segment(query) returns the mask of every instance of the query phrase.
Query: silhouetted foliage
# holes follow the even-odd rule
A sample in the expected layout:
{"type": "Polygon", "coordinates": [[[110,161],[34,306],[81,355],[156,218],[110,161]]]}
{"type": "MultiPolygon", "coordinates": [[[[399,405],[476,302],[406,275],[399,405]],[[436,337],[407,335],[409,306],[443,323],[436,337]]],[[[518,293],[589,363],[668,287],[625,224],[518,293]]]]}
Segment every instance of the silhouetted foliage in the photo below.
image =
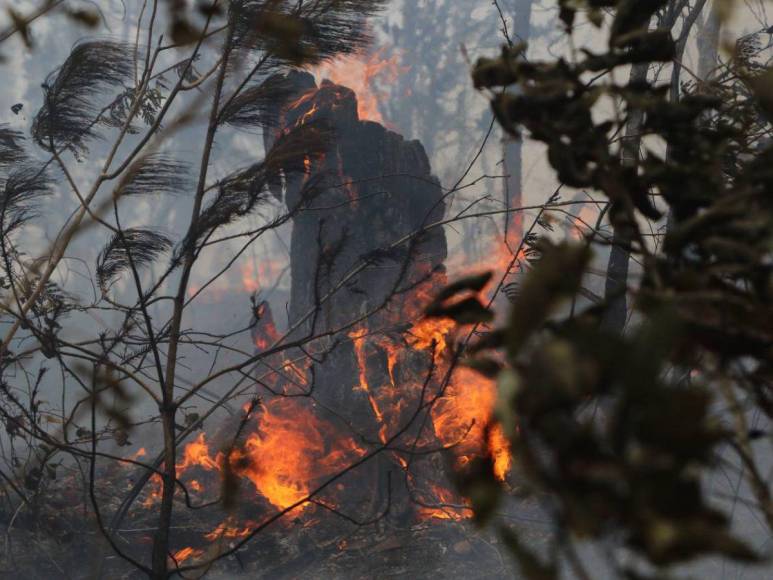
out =
{"type": "Polygon", "coordinates": [[[65,147],[75,151],[85,152],[85,141],[96,136],[94,121],[97,115],[97,104],[94,99],[107,89],[120,85],[127,81],[133,69],[131,47],[108,41],[89,41],[77,45],[59,69],[48,77],[44,83],[44,105],[34,118],[33,135],[37,143],[46,150],[65,147]]]}
{"type": "MultiPolygon", "coordinates": [[[[769,141],[750,143],[770,109],[771,73],[751,64],[754,40],[744,38],[724,80],[691,89],[680,100],[670,100],[667,85],[619,83],[624,74],[592,76],[599,72],[612,73],[632,64],[668,62],[675,52],[668,32],[648,29],[652,15],[667,2],[558,2],[568,35],[580,10],[609,37],[608,51],[597,54],[583,48],[577,62],[524,60],[524,46],[504,47],[500,58],[479,60],[472,73],[476,87],[493,90],[492,107],[503,129],[516,136],[526,129],[531,137],[547,144],[547,158],[562,184],[601,191],[610,201],[610,219],[644,269],[641,281],[634,284],[635,309],[640,318],[624,336],[604,329],[600,322],[609,304],[603,301],[576,313],[563,307],[578,297],[591,254],[587,243],[554,245],[543,241],[542,258],[520,283],[507,325],[489,335],[476,349],[480,360],[471,365],[499,375],[498,417],[509,434],[523,492],[546,499],[557,528],[555,558],[565,557],[576,573],[587,576],[572,544],[584,538],[619,541],[640,558],[615,565],[619,573],[641,578],[643,561],[660,568],[708,554],[752,562],[761,557],[730,532],[730,516],[712,505],[702,482],[730,448],[736,451],[747,470],[759,514],[773,527],[773,512],[768,483],[755,467],[745,416],[736,397],[750,397],[769,419],[773,353],[773,247],[772,146],[769,141]],[[642,139],[658,139],[667,144],[667,156],[645,145],[642,159],[625,166],[614,135],[634,112],[643,112],[642,139]],[[641,233],[642,217],[653,219],[670,212],[671,222],[662,245],[656,246],[641,233]],[[611,98],[619,115],[598,113],[602,97],[611,98]],[[724,417],[713,411],[719,398],[730,408],[724,417]]],[[[556,558],[544,562],[507,526],[502,533],[529,578],[555,578],[559,568],[556,558]]],[[[482,516],[490,513],[491,494],[503,493],[485,470],[466,483],[467,491],[477,485],[488,492],[469,494],[482,516]]]]}
{"type": "Polygon", "coordinates": [[[96,273],[100,286],[105,289],[111,281],[123,271],[131,267],[138,268],[145,266],[155,261],[160,254],[170,249],[172,245],[171,241],[162,234],[147,229],[133,228],[128,228],[115,233],[98,257],[96,273]]]}

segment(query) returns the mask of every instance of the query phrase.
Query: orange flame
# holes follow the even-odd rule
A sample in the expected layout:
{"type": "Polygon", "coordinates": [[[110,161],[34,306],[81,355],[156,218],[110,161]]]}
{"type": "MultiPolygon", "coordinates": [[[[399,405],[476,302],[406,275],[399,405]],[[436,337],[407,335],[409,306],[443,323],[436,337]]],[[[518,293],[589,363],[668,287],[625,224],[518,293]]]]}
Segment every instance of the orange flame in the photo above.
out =
{"type": "Polygon", "coordinates": [[[352,461],[365,453],[349,436],[342,435],[332,424],[317,416],[307,402],[303,402],[299,399],[275,398],[265,405],[258,419],[257,431],[250,435],[241,449],[235,451],[231,459],[238,474],[249,479],[260,493],[277,508],[284,509],[304,499],[311,490],[314,482],[343,469],[352,461]]]}
{"type": "Polygon", "coordinates": [[[454,445],[460,467],[465,465],[475,455],[481,455],[487,450],[495,464],[495,474],[500,480],[504,480],[510,468],[511,455],[509,443],[498,425],[492,425],[487,438],[486,427],[491,422],[496,398],[496,387],[494,382],[465,367],[458,367],[455,371],[451,382],[443,395],[433,407],[431,413],[436,435],[445,446],[454,445]]]}
{"type": "Polygon", "coordinates": [[[383,443],[386,439],[386,435],[383,431],[384,423],[384,416],[368,383],[367,374],[367,356],[365,352],[367,329],[363,328],[350,331],[349,336],[353,341],[358,366],[359,378],[359,389],[365,392],[369,400],[371,408],[381,427],[380,434],[383,443]]]}
{"type": "Polygon", "coordinates": [[[173,559],[179,564],[187,560],[193,558],[198,558],[204,554],[203,550],[193,548],[189,546],[176,551],[173,555],[173,559]]]}
{"type": "Polygon", "coordinates": [[[193,466],[198,466],[206,470],[218,470],[219,466],[217,462],[210,457],[208,445],[205,441],[205,435],[202,431],[194,441],[187,444],[184,449],[182,461],[176,465],[177,470],[181,473],[193,466]]]}
{"type": "Polygon", "coordinates": [[[270,347],[280,338],[280,334],[274,323],[272,314],[267,302],[264,301],[255,307],[255,315],[257,319],[252,333],[255,346],[262,351],[270,347]]]}
{"type": "Polygon", "coordinates": [[[466,500],[463,505],[459,503],[459,499],[450,491],[437,485],[430,485],[437,507],[432,507],[428,505],[422,505],[419,509],[420,515],[424,518],[430,518],[455,521],[460,521],[472,517],[472,508],[468,507],[466,500]]]}
{"type": "Polygon", "coordinates": [[[285,267],[285,263],[279,260],[275,260],[266,258],[262,258],[256,264],[252,262],[246,262],[241,264],[240,271],[241,289],[246,292],[253,293],[258,291],[276,281],[285,267]]]}
{"type": "Polygon", "coordinates": [[[247,525],[243,527],[234,526],[230,518],[225,521],[220,523],[213,531],[204,535],[206,540],[213,541],[223,538],[230,538],[230,539],[246,537],[251,531],[253,523],[247,521],[247,525]]]}
{"type": "Polygon", "coordinates": [[[494,464],[494,476],[501,481],[505,480],[512,466],[512,459],[510,443],[505,436],[501,425],[497,423],[492,426],[488,434],[488,438],[487,445],[494,464]]]}
{"type": "MultiPolygon", "coordinates": [[[[146,450],[143,446],[133,454],[125,458],[126,460],[131,461],[136,461],[147,454],[146,450]]],[[[132,467],[131,463],[122,463],[126,467],[132,467]]]]}
{"type": "Polygon", "coordinates": [[[386,57],[387,48],[382,48],[370,54],[361,53],[342,57],[333,61],[324,63],[312,71],[318,81],[327,79],[336,84],[348,87],[357,94],[359,118],[385,124],[384,120],[379,108],[379,100],[385,98],[387,93],[378,87],[388,86],[411,67],[400,66],[401,55],[395,51],[390,57],[386,57]]]}

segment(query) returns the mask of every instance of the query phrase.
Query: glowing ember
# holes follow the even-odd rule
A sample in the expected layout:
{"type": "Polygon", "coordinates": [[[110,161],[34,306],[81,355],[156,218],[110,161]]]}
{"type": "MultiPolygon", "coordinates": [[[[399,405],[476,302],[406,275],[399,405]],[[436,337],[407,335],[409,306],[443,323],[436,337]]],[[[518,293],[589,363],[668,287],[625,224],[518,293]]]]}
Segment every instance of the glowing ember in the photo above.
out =
{"type": "Polygon", "coordinates": [[[248,525],[242,527],[234,526],[232,521],[229,519],[220,524],[211,532],[203,536],[210,541],[215,541],[224,538],[232,539],[245,537],[250,534],[252,522],[248,522],[248,525]]]}
{"type": "Polygon", "coordinates": [[[193,559],[201,557],[204,553],[203,550],[195,549],[189,546],[181,549],[175,552],[172,557],[174,561],[178,564],[180,564],[189,559],[193,559]]]}
{"type": "Polygon", "coordinates": [[[427,519],[432,518],[445,520],[460,521],[472,517],[472,509],[465,504],[460,504],[458,499],[451,491],[436,485],[431,485],[432,493],[434,497],[433,505],[421,505],[419,509],[421,516],[427,519]]]}
{"type": "Polygon", "coordinates": [[[162,490],[162,478],[158,473],[154,473],[149,480],[147,497],[140,503],[144,508],[148,509],[160,502],[162,490]]]}

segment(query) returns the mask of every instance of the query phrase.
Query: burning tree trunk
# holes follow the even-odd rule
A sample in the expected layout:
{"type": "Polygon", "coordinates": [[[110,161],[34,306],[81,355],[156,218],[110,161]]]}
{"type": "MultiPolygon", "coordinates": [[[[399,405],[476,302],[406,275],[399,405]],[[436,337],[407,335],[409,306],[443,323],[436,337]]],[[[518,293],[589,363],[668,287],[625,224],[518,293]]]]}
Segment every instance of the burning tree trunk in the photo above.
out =
{"type": "MultiPolygon", "coordinates": [[[[433,285],[445,282],[446,239],[442,228],[435,227],[418,236],[412,235],[443,217],[445,206],[439,182],[431,173],[426,153],[419,141],[408,141],[377,123],[359,119],[356,95],[350,89],[324,81],[318,88],[309,74],[295,73],[288,78],[297,90],[280,113],[279,132],[302,124],[320,122],[332,129],[335,138],[324,157],[307,161],[305,177],[287,182],[283,190],[288,208],[299,204],[302,190],[312,179],[320,190],[311,206],[294,217],[291,250],[292,287],[288,321],[294,338],[330,333],[323,363],[315,365],[315,399],[366,441],[384,444],[401,426],[412,409],[409,405],[419,403],[408,390],[415,387],[415,371],[427,367],[426,354],[410,350],[401,342],[406,322],[416,322],[433,285]]],[[[383,474],[377,476],[383,492],[383,474]]],[[[273,137],[267,135],[267,146],[273,137]]]]}

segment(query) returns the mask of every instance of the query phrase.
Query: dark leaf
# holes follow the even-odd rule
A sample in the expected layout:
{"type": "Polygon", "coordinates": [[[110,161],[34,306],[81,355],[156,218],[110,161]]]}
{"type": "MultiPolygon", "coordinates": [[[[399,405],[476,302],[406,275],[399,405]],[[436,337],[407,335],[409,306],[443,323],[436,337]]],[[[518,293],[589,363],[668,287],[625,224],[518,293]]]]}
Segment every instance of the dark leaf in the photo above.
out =
{"type": "Polygon", "coordinates": [[[100,18],[99,13],[93,10],[79,9],[67,9],[65,12],[70,19],[88,28],[95,28],[99,23],[100,18]]]}
{"type": "Polygon", "coordinates": [[[293,83],[286,77],[282,75],[272,75],[260,84],[243,91],[225,107],[221,114],[221,121],[236,126],[248,126],[267,127],[279,121],[275,111],[296,91],[293,83]]]}
{"type": "Polygon", "coordinates": [[[386,0],[340,0],[326,3],[324,7],[314,3],[297,4],[283,0],[231,0],[229,7],[229,18],[232,29],[232,44],[237,48],[255,50],[266,50],[279,60],[293,64],[314,63],[343,54],[350,54],[369,45],[371,40],[365,23],[367,18],[381,11],[386,4],[386,0]]]}
{"type": "Polygon", "coordinates": [[[37,143],[46,150],[56,147],[67,147],[75,151],[84,149],[84,140],[95,137],[94,124],[98,111],[95,97],[129,79],[133,69],[132,51],[125,45],[107,41],[90,41],[77,45],[60,68],[48,76],[44,84],[44,105],[34,118],[32,132],[37,143]]]}
{"type": "Polygon", "coordinates": [[[495,317],[492,312],[488,309],[475,297],[470,297],[448,304],[435,304],[429,307],[426,311],[426,315],[430,317],[450,318],[460,324],[473,324],[489,322],[495,317]]]}
{"type": "Polygon", "coordinates": [[[620,37],[636,30],[647,27],[654,13],[659,9],[666,4],[667,0],[621,0],[617,5],[617,10],[611,27],[610,36],[610,44],[614,45],[618,42],[620,37]]]}
{"type": "MultiPolygon", "coordinates": [[[[38,206],[41,199],[51,193],[51,178],[43,168],[22,163],[18,163],[16,168],[11,170],[6,177],[0,174],[0,224],[3,234],[7,234],[38,215],[38,206]]],[[[0,162],[2,162],[3,152],[0,148],[0,162]]],[[[11,159],[15,157],[9,154],[5,159],[11,159]]]]}
{"type": "Polygon", "coordinates": [[[184,191],[190,186],[189,167],[185,164],[165,155],[155,154],[142,158],[131,166],[124,175],[121,182],[115,192],[115,197],[137,195],[162,194],[174,194],[184,191]]]}
{"type": "Polygon", "coordinates": [[[477,293],[483,290],[493,276],[493,272],[487,272],[477,275],[463,278],[447,286],[439,292],[435,299],[435,303],[443,302],[451,298],[460,293],[469,291],[477,293]]]}
{"type": "Polygon", "coordinates": [[[590,252],[587,245],[571,245],[564,243],[558,246],[547,244],[541,250],[544,256],[526,275],[513,305],[506,339],[508,351],[511,357],[515,358],[532,333],[536,331],[561,302],[573,296],[578,291],[590,257],[590,252]]]}
{"type": "Polygon", "coordinates": [[[122,272],[132,266],[136,269],[149,265],[162,253],[169,250],[172,245],[169,239],[163,235],[151,230],[136,228],[130,228],[114,234],[100,254],[97,261],[97,276],[100,286],[104,290],[122,272]]]}
{"type": "Polygon", "coordinates": [[[11,129],[8,125],[0,124],[0,171],[5,171],[13,165],[24,159],[25,155],[23,147],[24,137],[21,132],[11,129]]]}

